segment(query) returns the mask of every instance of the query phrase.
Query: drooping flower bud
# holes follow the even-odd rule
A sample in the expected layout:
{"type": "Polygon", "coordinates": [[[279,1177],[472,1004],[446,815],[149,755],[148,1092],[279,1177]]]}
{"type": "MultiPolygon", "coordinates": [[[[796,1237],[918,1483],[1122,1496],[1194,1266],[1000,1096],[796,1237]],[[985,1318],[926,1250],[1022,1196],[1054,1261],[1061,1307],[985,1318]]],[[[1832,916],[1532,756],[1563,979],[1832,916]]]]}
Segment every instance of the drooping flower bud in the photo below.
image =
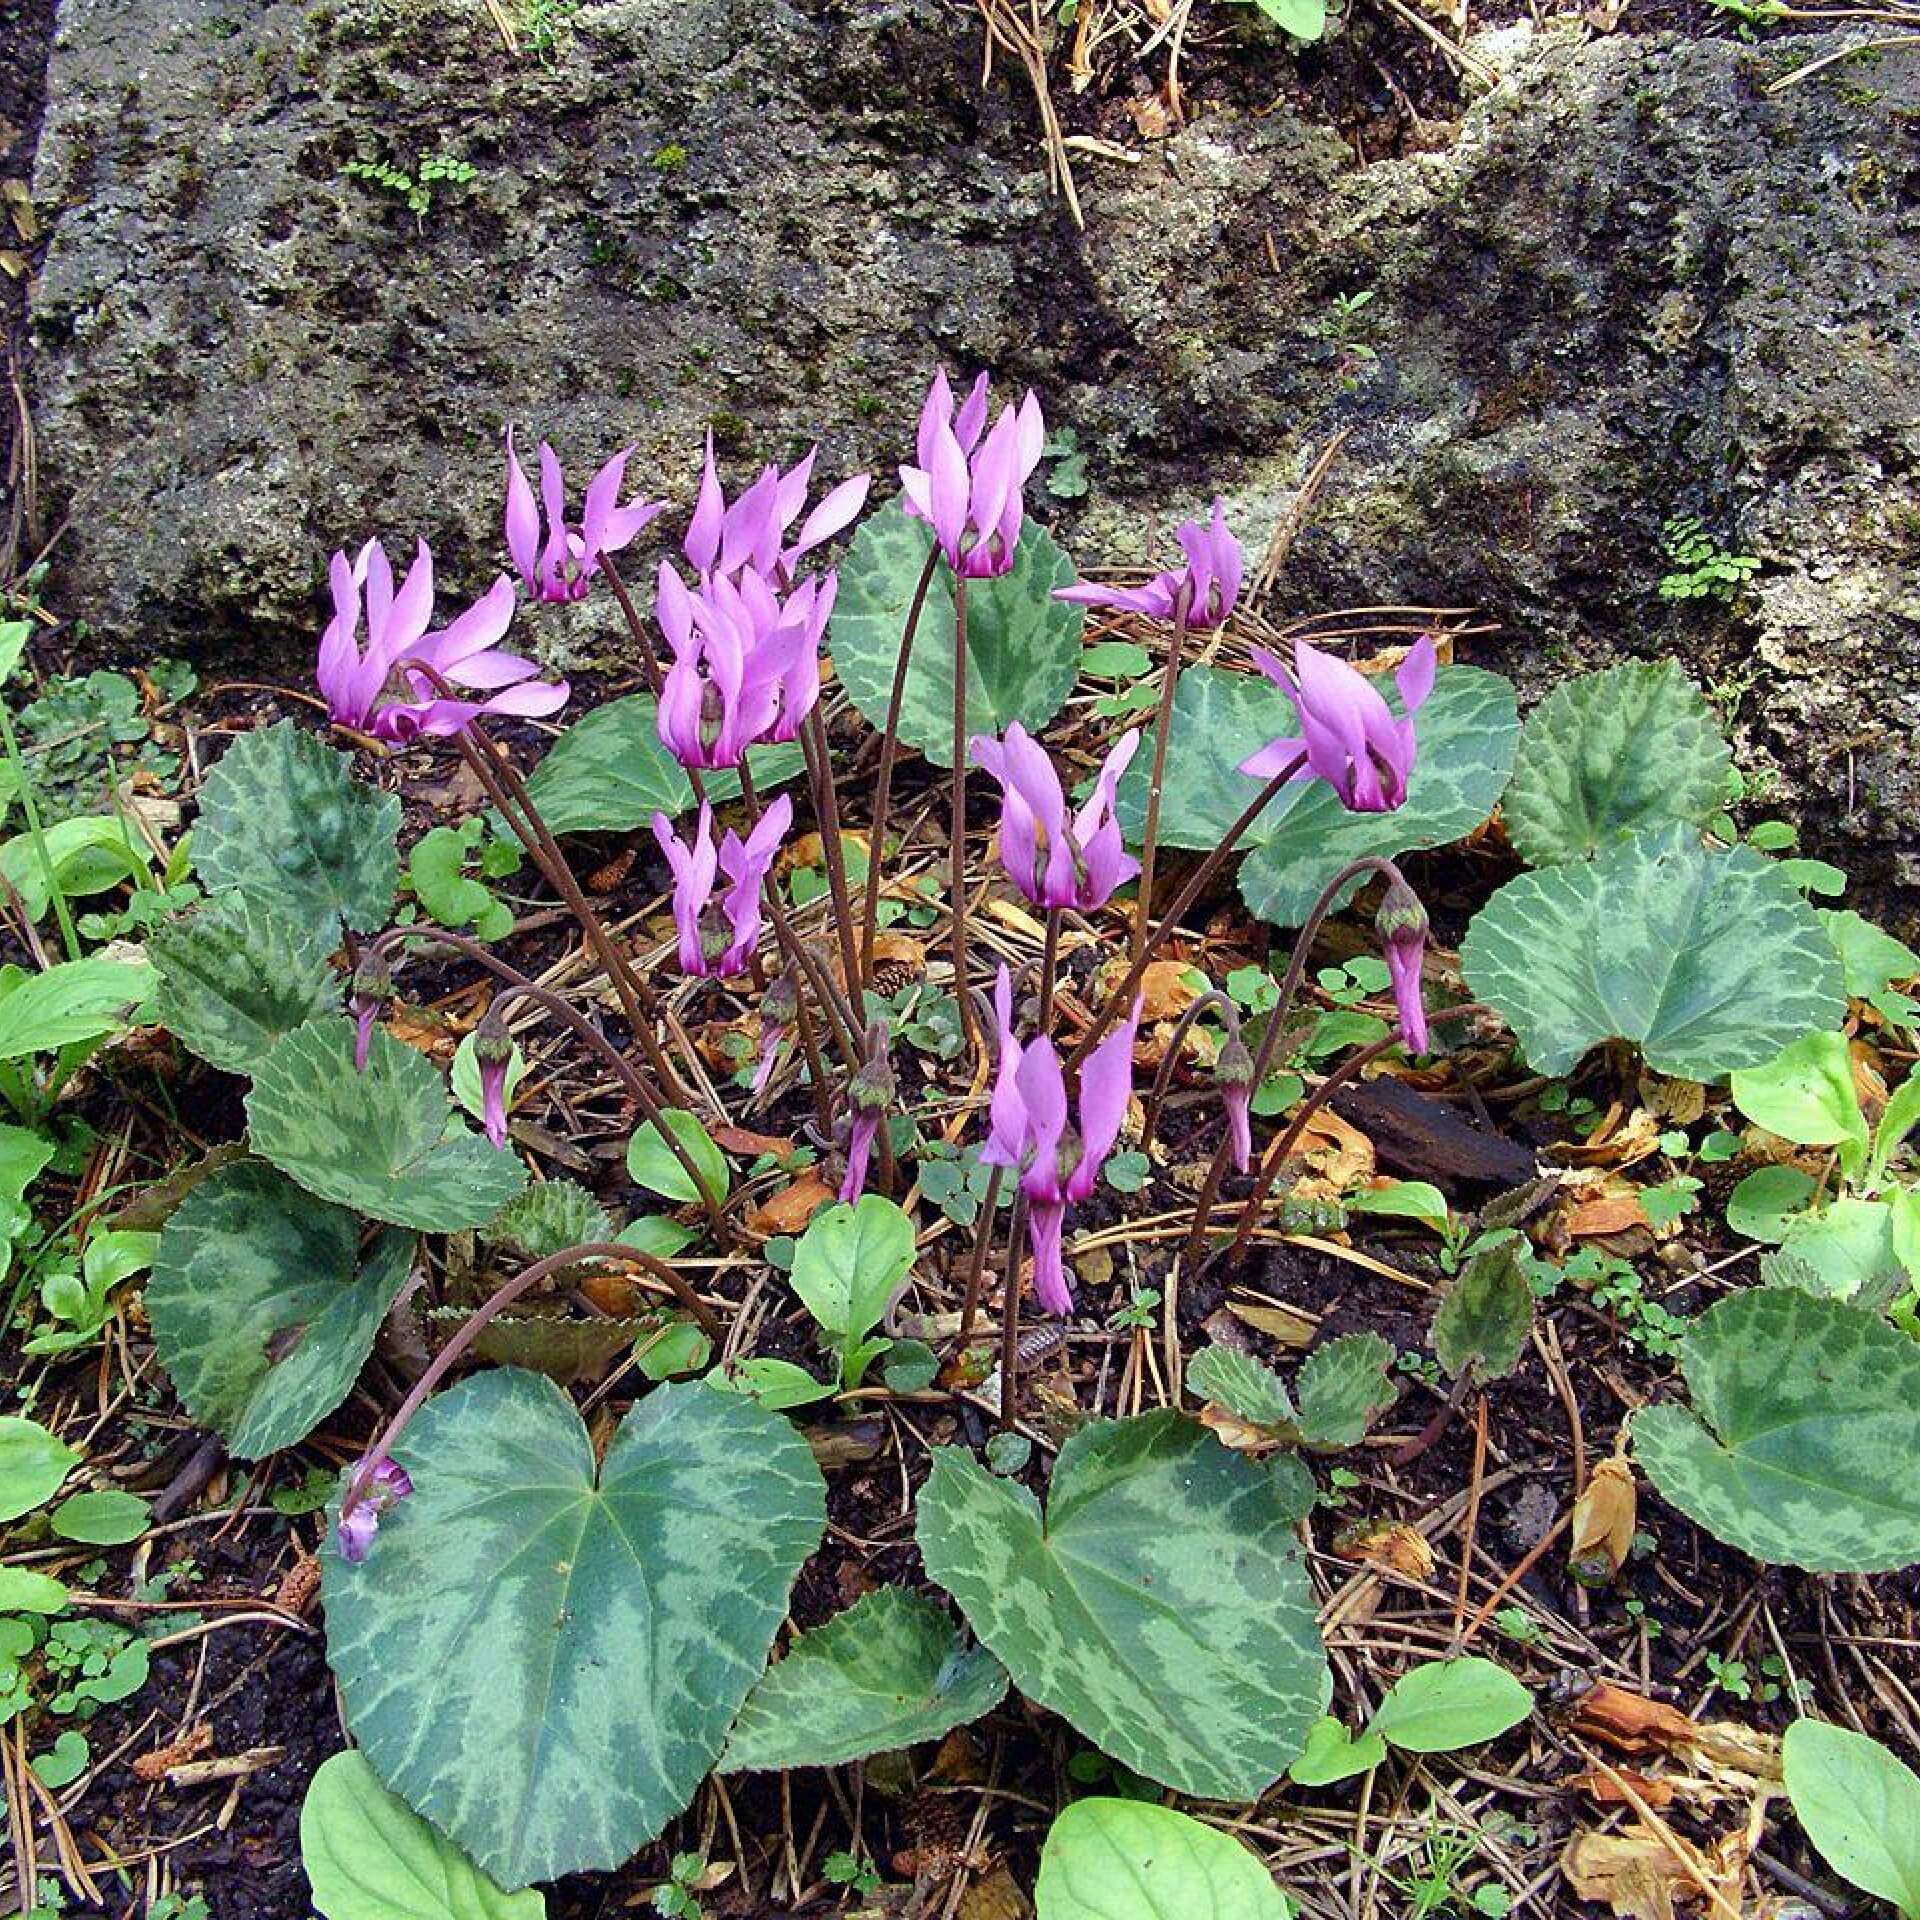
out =
{"type": "Polygon", "coordinates": [[[506,1081],[513,1054],[513,1043],[496,999],[474,1031],[474,1057],[478,1067],[482,1099],[482,1122],[487,1138],[497,1148],[505,1147],[508,1139],[505,1102],[506,1081]]]}
{"type": "Polygon", "coordinates": [[[1213,1077],[1221,1096],[1227,1117],[1236,1170],[1244,1174],[1250,1169],[1251,1156],[1250,1105],[1254,1067],[1252,1055],[1237,1032],[1232,1032],[1224,1041],[1214,1064],[1213,1077]]]}
{"type": "Polygon", "coordinates": [[[364,1071],[370,1051],[371,1034],[377,1019],[393,994],[393,971],[387,953],[376,945],[370,945],[363,950],[353,973],[349,1009],[356,1021],[354,1060],[356,1071],[364,1071]]]}
{"type": "Polygon", "coordinates": [[[851,1118],[847,1148],[846,1172],[837,1198],[843,1203],[853,1203],[863,1191],[872,1147],[880,1125],[897,1099],[898,1085],[889,1057],[889,1035],[885,1023],[877,1020],[868,1029],[866,1058],[849,1079],[847,1091],[851,1118]]]}
{"type": "Polygon", "coordinates": [[[1382,941],[1398,1013],[1403,1040],[1411,1054],[1425,1054],[1429,1049],[1429,1035],[1421,987],[1422,963],[1429,926],[1428,914],[1407,882],[1397,875],[1387,888],[1376,916],[1376,929],[1382,941]]]}
{"type": "MultiPolygon", "coordinates": [[[[409,1474],[390,1458],[379,1463],[356,1498],[343,1506],[336,1530],[336,1539],[341,1558],[350,1563],[364,1562],[383,1515],[415,1490],[409,1474]]],[[[350,1493],[359,1477],[365,1456],[344,1470],[343,1480],[350,1493]]]]}
{"type": "Polygon", "coordinates": [[[770,983],[760,1003],[760,1054],[751,1090],[755,1095],[763,1091],[770,1077],[779,1046],[796,1018],[798,1009],[798,989],[791,973],[783,972],[770,983]]]}

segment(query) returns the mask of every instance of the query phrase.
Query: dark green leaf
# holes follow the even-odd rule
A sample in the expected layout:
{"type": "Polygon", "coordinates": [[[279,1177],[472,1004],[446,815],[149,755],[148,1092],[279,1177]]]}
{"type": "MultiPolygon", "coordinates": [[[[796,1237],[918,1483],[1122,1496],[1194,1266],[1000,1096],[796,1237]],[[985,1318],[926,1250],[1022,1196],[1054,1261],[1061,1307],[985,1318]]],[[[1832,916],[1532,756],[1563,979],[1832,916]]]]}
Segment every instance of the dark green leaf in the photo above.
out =
{"type": "Polygon", "coordinates": [[[233,893],[157,930],[145,947],[157,973],[152,1016],[192,1051],[215,1066],[234,1073],[251,1074],[277,1040],[310,1019],[339,1007],[339,990],[328,962],[334,938],[308,922],[289,918],[259,897],[233,893]]]}

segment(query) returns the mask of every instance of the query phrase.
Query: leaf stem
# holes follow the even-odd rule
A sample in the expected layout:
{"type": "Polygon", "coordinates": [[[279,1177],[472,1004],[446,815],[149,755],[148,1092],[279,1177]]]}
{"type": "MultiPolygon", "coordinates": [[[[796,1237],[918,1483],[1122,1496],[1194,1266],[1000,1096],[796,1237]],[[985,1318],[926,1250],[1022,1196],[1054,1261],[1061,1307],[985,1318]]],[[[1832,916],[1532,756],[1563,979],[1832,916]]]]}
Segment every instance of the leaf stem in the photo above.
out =
{"type": "Polygon", "coordinates": [[[1158,829],[1162,803],[1164,775],[1184,637],[1193,597],[1193,584],[1190,577],[1183,579],[1172,608],[1171,633],[1158,706],[1142,840],[1141,869],[1138,881],[1132,944],[1134,958],[1138,960],[1146,943],[1158,848],[1158,829]]]}
{"type": "Polygon", "coordinates": [[[958,570],[953,574],[955,619],[950,842],[950,894],[951,948],[954,991],[959,1006],[963,1036],[969,1048],[978,1049],[979,1039],[975,1013],[968,992],[966,901],[966,823],[967,759],[966,754],[967,578],[958,570]]]}

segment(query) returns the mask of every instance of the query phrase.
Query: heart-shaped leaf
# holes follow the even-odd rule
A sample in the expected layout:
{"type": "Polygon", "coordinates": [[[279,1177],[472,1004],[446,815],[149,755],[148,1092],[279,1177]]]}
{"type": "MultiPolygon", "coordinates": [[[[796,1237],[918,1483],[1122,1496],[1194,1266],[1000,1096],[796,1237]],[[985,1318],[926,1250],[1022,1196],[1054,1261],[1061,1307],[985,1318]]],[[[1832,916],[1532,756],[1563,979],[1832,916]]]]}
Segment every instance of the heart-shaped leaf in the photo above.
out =
{"type": "Polygon", "coordinates": [[[1134,1799],[1095,1797],[1073,1802],[1054,1822],[1043,1849],[1035,1896],[1037,1920],[1288,1920],[1291,1908],[1260,1858],[1235,1838],[1172,1808],[1134,1799]]]}
{"type": "Polygon", "coordinates": [[[145,947],[157,973],[152,1016],[194,1053],[225,1071],[249,1075],[279,1038],[318,1015],[337,1009],[340,995],[328,962],[334,939],[311,922],[288,917],[259,897],[234,892],[156,931],[145,947]]]}
{"type": "Polygon", "coordinates": [[[1703,825],[1723,803],[1730,756],[1711,711],[1696,688],[1673,661],[1629,662],[1559,685],[1526,719],[1502,809],[1507,833],[1519,852],[1535,867],[1582,858],[1630,832],[1674,822],[1703,825]]]}
{"type": "Polygon", "coordinates": [[[1721,1540],[1763,1561],[1829,1572],[1880,1572],[1920,1563],[1920,1481],[1887,1465],[1920,1458],[1920,1347],[1870,1311],[1787,1287],[1765,1287],[1733,1293],[1692,1322],[1681,1358],[1695,1411],[1664,1403],[1640,1409],[1632,1419],[1633,1453],[1662,1496],[1721,1540]]]}
{"type": "Polygon", "coordinates": [[[833,1205],[815,1216],[796,1244],[791,1272],[792,1287],[820,1326],[847,1347],[877,1325],[913,1267],[916,1239],[911,1219],[895,1201],[869,1193],[854,1204],[833,1205]]]}
{"type": "Polygon", "coordinates": [[[1675,826],[1633,836],[1583,861],[1520,876],[1498,889],[1469,927],[1460,956],[1469,987],[1506,1017],[1538,1072],[1567,1073],[1590,1047],[1613,1037],[1637,1042],[1656,1072],[1708,1082],[1738,1068],[1760,1066],[1809,1030],[1838,1026],[1844,1007],[1840,968],[1817,916],[1773,863],[1747,848],[1709,853],[1691,828],[1675,826]]]}
{"type": "MultiPolygon", "coordinates": [[[[1441,845],[1472,832],[1489,816],[1505,786],[1519,731],[1513,686],[1498,674],[1460,666],[1439,669],[1431,696],[1418,712],[1418,752],[1404,805],[1387,813],[1348,813],[1330,786],[1319,780],[1294,781],[1270,802],[1260,840],[1240,870],[1240,893],[1252,912],[1283,927],[1301,924],[1324,887],[1344,865],[1366,854],[1393,857],[1405,851],[1441,845]]],[[[1397,712],[1398,692],[1389,682],[1381,689],[1397,712]]],[[[1292,735],[1298,728],[1290,721],[1277,732],[1292,735]]]]}
{"type": "Polygon", "coordinates": [[[201,787],[193,839],[193,865],[210,892],[232,887],[327,935],[342,921],[355,930],[372,931],[388,918],[399,876],[397,841],[401,801],[352,778],[349,760],[287,719],[234,740],[201,787]]]}
{"type": "Polygon", "coordinates": [[[257,1161],[244,1161],[218,1170],[186,1197],[161,1233],[144,1297],[159,1359],[192,1418],[223,1433],[237,1458],[254,1459],[299,1442],[343,1401],[372,1349],[380,1324],[409,1274],[415,1237],[398,1229],[380,1233],[364,1261],[357,1262],[361,1223],[355,1214],[315,1198],[274,1169],[257,1161]]]}
{"type": "Polygon", "coordinates": [[[968,1648],[943,1610],[926,1595],[882,1587],[798,1639],[752,1690],[734,1725],[721,1772],[832,1766],[933,1740],[992,1711],[1007,1692],[1007,1673],[986,1649],[968,1648]]]}
{"type": "Polygon", "coordinates": [[[301,1862],[310,1884],[313,1904],[325,1920],[545,1920],[545,1898],[537,1889],[506,1894],[455,1847],[382,1785],[362,1753],[350,1750],[330,1756],[313,1775],[300,1811],[301,1862]]]}
{"type": "Polygon", "coordinates": [[[454,1115],[439,1075],[423,1056],[376,1026],[364,1071],[354,1068],[354,1026],[342,1017],[312,1021],[278,1041],[257,1069],[246,1107],[254,1149],[313,1193],[386,1222],[433,1232],[457,1232],[484,1224],[525,1185],[525,1171],[515,1156],[468,1132],[454,1115]]]}
{"type": "Polygon", "coordinates": [[[1304,1444],[1314,1450],[1331,1451],[1359,1445],[1376,1415],[1394,1403],[1395,1391],[1387,1376],[1394,1352],[1382,1335],[1369,1331],[1342,1335],[1315,1348],[1304,1361],[1297,1380],[1300,1427],[1304,1444]]]}
{"type": "Polygon", "coordinates": [[[428,1403],[394,1451],[415,1489],[384,1516],[367,1560],[355,1565],[322,1551],[330,1655],[352,1731],[382,1781],[451,1837],[505,1887],[623,1863],[682,1810],[722,1750],[728,1729],[765,1662],[797,1572],[824,1532],[824,1486],[810,1450],[784,1419],[697,1383],[657,1387],[625,1419],[598,1467],[592,1440],[566,1395],[545,1378],[508,1368],[472,1376],[428,1403]]]}
{"type": "MultiPolygon", "coordinates": [[[[657,729],[657,702],[652,694],[635,694],[612,700],[592,710],[560,736],[528,778],[529,793],[549,829],[556,834],[628,831],[650,825],[656,811],[675,818],[693,804],[693,790],[686,772],[661,744],[657,729]]],[[[764,794],[796,776],[804,767],[803,755],[796,744],[755,748],[747,756],[757,792],[764,794]]],[[[703,773],[702,790],[715,805],[739,795],[739,776],[730,770],[703,773]]]]}
{"type": "MultiPolygon", "coordinates": [[[[1075,579],[1073,564],[1045,530],[1029,518],[1024,526],[1009,573],[967,582],[967,733],[999,734],[1014,720],[1036,733],[1059,713],[1078,675],[1084,617],[1079,607],[1050,597],[1075,579]]],[[[875,727],[885,726],[907,613],[933,541],[926,523],[908,519],[896,500],[866,518],[838,569],[838,594],[831,622],[831,651],[837,674],[859,712],[875,727]]],[[[954,583],[948,568],[936,567],[916,632],[900,710],[899,739],[939,766],[951,766],[955,644],[954,583]]]]}
{"type": "Polygon", "coordinates": [[[958,1600],[968,1621],[1030,1699],[1060,1714],[1105,1752],[1183,1794],[1237,1801],[1253,1800],[1285,1770],[1328,1703],[1330,1679],[1288,1507],[1263,1468],[1223,1448],[1199,1424],[1170,1410],[1133,1419],[1091,1422],[1066,1440],[1054,1469],[1046,1518],[1023,1485],[997,1478],[961,1448],[935,1448],[931,1477],[920,1495],[916,1535],[930,1575],[958,1600]]]}
{"type": "Polygon", "coordinates": [[[1766,1063],[1732,1073],[1730,1085],[1735,1105],[1748,1118],[1785,1139],[1801,1144],[1838,1145],[1843,1172],[1857,1175],[1868,1154],[1869,1137],[1854,1080],[1850,1050],[1846,1038],[1837,1032],[1817,1031],[1804,1034],[1766,1063]]]}

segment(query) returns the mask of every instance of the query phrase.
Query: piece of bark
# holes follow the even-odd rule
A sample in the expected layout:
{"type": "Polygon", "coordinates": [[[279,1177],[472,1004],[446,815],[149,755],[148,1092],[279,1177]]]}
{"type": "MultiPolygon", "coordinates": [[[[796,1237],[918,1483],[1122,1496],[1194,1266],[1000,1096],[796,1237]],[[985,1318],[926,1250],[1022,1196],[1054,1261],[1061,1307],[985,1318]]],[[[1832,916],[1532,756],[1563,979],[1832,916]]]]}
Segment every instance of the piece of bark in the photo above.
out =
{"type": "Polygon", "coordinates": [[[1449,1105],[1389,1077],[1343,1086],[1330,1101],[1334,1110],[1371,1138],[1378,1163],[1401,1175],[1438,1182],[1463,1181],[1508,1188],[1533,1178],[1539,1170],[1533,1150],[1503,1135],[1484,1130],[1449,1105]]]}

